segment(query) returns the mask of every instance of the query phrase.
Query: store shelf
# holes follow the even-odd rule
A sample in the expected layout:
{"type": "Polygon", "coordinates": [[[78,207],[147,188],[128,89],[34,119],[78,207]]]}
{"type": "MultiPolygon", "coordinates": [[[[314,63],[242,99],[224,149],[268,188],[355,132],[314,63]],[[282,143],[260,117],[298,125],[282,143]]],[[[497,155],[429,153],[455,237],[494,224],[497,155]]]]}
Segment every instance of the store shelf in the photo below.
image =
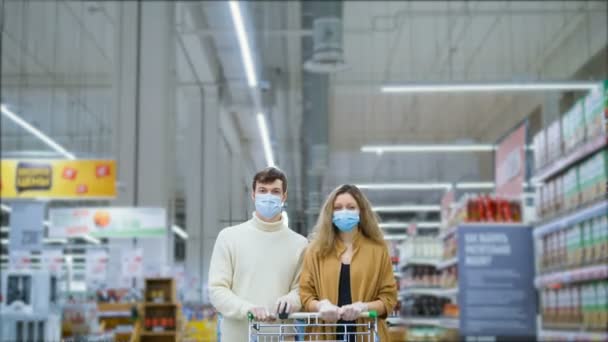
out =
{"type": "Polygon", "coordinates": [[[393,326],[402,326],[406,325],[405,321],[403,318],[399,317],[387,317],[386,321],[388,325],[393,326]]]}
{"type": "Polygon", "coordinates": [[[101,311],[99,312],[98,313],[98,318],[110,318],[127,317],[131,317],[131,315],[132,315],[130,311],[101,311]]]}
{"type": "Polygon", "coordinates": [[[408,288],[400,291],[400,296],[423,295],[435,296],[440,297],[446,297],[448,298],[456,296],[458,293],[458,288],[450,289],[435,288],[429,287],[430,288],[420,287],[414,287],[408,288]]]}
{"type": "Polygon", "coordinates": [[[539,339],[559,339],[565,341],[570,341],[574,342],[583,341],[608,341],[608,333],[604,332],[591,332],[577,331],[555,330],[540,330],[539,335],[539,339]]]}
{"type": "Polygon", "coordinates": [[[459,329],[459,319],[453,318],[443,318],[441,321],[441,327],[448,329],[459,329]]]}
{"type": "Polygon", "coordinates": [[[537,276],[535,280],[535,285],[537,288],[541,288],[549,286],[553,284],[567,284],[575,282],[579,282],[604,279],[608,277],[608,265],[595,265],[593,266],[588,266],[566,271],[553,273],[537,276]]]}
{"type": "Polygon", "coordinates": [[[453,257],[453,258],[443,261],[439,262],[437,265],[437,269],[440,270],[456,265],[457,265],[458,261],[458,259],[457,257],[453,257]]]}
{"type": "Polygon", "coordinates": [[[459,329],[459,320],[454,318],[438,317],[434,318],[416,317],[406,317],[399,320],[400,325],[410,325],[427,326],[431,326],[442,327],[448,329],[459,329]]]}
{"type": "Polygon", "coordinates": [[[437,267],[439,261],[438,259],[424,258],[411,258],[409,259],[403,260],[399,265],[399,269],[401,269],[405,267],[418,265],[421,266],[432,266],[437,267]]]}
{"type": "Polygon", "coordinates": [[[142,337],[147,336],[172,336],[176,335],[176,331],[160,331],[156,332],[150,331],[143,331],[141,334],[142,337]]]}
{"type": "Polygon", "coordinates": [[[590,155],[606,146],[608,140],[606,136],[602,135],[597,137],[581,146],[577,149],[566,156],[561,158],[557,161],[539,170],[534,177],[537,181],[543,181],[554,176],[563,171],[567,168],[590,155]]]}
{"type": "Polygon", "coordinates": [[[178,305],[175,303],[161,303],[147,302],[143,305],[145,305],[145,307],[174,307],[178,305]]]}
{"type": "Polygon", "coordinates": [[[584,221],[598,216],[608,214],[608,200],[603,200],[598,203],[597,202],[561,216],[546,223],[540,225],[534,229],[533,233],[536,238],[561,230],[584,221]]]}

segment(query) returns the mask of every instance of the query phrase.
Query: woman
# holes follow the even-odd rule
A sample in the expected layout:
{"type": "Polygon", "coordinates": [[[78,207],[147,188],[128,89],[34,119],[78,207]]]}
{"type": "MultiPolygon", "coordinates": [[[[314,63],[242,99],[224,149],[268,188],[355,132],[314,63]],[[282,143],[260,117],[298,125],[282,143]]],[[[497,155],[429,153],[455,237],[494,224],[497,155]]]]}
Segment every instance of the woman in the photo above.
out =
{"type": "MultiPolygon", "coordinates": [[[[300,281],[300,294],[303,307],[308,312],[319,312],[322,319],[327,322],[355,322],[360,312],[376,310],[380,318],[378,328],[380,341],[389,341],[388,330],[385,319],[395,306],[397,298],[397,291],[388,249],[369,201],[355,185],[342,185],[333,191],[325,203],[319,217],[304,259],[300,281]]],[[[314,332],[336,333],[336,336],[328,336],[324,338],[340,340],[344,339],[343,331],[326,327],[314,332]]],[[[355,340],[353,335],[348,341],[355,340]]]]}

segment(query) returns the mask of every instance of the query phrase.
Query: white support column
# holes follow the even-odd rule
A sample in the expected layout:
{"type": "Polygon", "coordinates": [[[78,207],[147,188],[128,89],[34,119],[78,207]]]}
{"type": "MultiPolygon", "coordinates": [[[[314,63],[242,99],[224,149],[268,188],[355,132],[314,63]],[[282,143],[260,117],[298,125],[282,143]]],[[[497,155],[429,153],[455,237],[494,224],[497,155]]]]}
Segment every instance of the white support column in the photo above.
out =
{"type": "MultiPolygon", "coordinates": [[[[174,178],[175,94],[175,19],[174,12],[175,4],[171,2],[150,2],[134,3],[126,2],[120,4],[120,28],[117,34],[116,92],[118,98],[116,112],[113,150],[117,160],[120,194],[114,204],[124,206],[145,206],[166,208],[170,225],[173,217],[174,178]]],[[[173,235],[168,228],[166,237],[133,241],[111,239],[110,244],[120,245],[124,248],[134,244],[144,248],[144,269],[152,269],[171,264],[173,257],[173,235]]],[[[117,257],[120,261],[120,255],[112,255],[109,263],[115,266],[117,257]]],[[[110,277],[115,277],[120,270],[110,270],[110,277]]]]}
{"type": "MultiPolygon", "coordinates": [[[[202,248],[203,216],[201,209],[203,201],[202,197],[203,193],[203,167],[204,163],[203,156],[203,119],[205,115],[203,103],[203,94],[201,89],[197,87],[190,87],[181,90],[186,103],[185,107],[187,111],[188,123],[186,134],[186,141],[188,161],[188,166],[185,171],[186,223],[186,229],[189,235],[186,244],[185,268],[189,277],[193,277],[202,280],[203,264],[202,248]]],[[[200,288],[186,294],[186,299],[196,301],[201,300],[202,288],[200,288]]]]}

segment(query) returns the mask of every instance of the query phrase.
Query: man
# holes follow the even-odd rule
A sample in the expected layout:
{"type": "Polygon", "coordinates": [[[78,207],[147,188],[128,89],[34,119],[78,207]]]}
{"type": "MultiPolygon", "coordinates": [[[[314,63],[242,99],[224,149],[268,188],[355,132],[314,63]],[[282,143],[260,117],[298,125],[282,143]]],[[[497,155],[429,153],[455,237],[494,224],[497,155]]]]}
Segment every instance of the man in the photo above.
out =
{"type": "Polygon", "coordinates": [[[277,168],[269,167],[259,172],[254,176],[252,184],[255,211],[251,219],[239,225],[223,229],[218,235],[213,251],[209,273],[209,292],[211,302],[223,317],[220,329],[222,342],[239,342],[248,341],[248,328],[247,315],[250,311],[257,320],[266,321],[275,319],[277,313],[285,312],[292,313],[301,309],[298,286],[302,254],[307,244],[307,239],[289,229],[284,222],[282,215],[282,207],[287,198],[287,180],[285,174],[277,168]]]}

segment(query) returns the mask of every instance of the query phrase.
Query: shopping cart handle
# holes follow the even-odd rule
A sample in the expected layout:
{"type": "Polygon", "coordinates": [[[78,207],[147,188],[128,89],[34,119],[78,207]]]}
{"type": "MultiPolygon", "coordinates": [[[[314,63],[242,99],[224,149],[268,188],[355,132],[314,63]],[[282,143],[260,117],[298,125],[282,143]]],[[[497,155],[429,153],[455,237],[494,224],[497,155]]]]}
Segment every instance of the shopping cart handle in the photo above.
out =
{"type": "MultiPolygon", "coordinates": [[[[318,312],[300,312],[291,314],[286,318],[291,320],[298,319],[304,320],[309,319],[320,319],[321,317],[318,312]]],[[[368,311],[360,313],[358,318],[367,318],[374,319],[378,318],[377,311],[373,310],[368,311]]],[[[255,318],[254,313],[248,312],[247,316],[249,321],[253,321],[255,318]]]]}

